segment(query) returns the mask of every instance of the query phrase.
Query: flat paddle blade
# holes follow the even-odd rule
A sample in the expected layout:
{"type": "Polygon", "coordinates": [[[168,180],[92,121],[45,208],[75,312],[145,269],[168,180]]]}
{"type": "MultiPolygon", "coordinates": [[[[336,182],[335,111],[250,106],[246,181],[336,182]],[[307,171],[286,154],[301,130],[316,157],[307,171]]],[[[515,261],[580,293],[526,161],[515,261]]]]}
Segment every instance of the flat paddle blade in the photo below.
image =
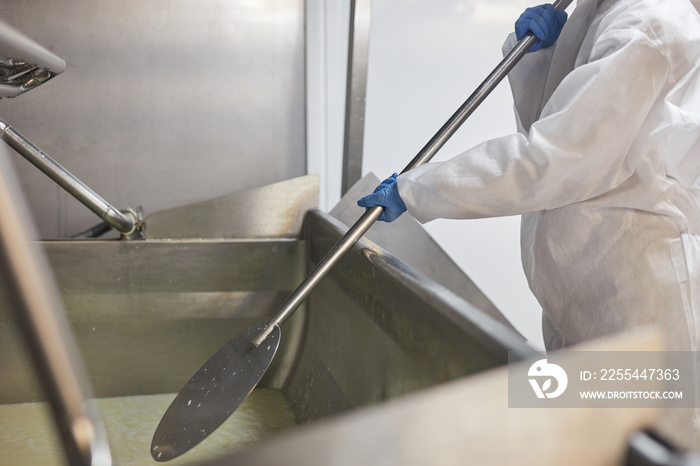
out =
{"type": "Polygon", "coordinates": [[[169,461],[188,451],[197,445],[226,421],[258,383],[272,361],[280,342],[280,328],[276,325],[260,346],[255,346],[252,341],[262,330],[262,326],[251,327],[230,341],[209,359],[195,374],[177,395],[165,413],[155,432],[151,446],[151,455],[155,461],[169,461]]]}

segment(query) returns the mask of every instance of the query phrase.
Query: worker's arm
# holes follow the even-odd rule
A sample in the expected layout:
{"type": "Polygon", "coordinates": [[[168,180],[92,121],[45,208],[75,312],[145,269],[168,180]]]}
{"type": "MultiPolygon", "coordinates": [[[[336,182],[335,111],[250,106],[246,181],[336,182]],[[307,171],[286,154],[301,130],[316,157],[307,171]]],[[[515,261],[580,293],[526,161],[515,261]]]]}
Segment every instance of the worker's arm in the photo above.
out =
{"type": "Polygon", "coordinates": [[[638,133],[667,78],[668,68],[664,56],[653,41],[635,28],[602,33],[594,47],[589,61],[567,75],[544,107],[541,118],[530,126],[529,135],[515,134],[488,141],[445,162],[426,164],[398,177],[399,192],[409,211],[414,217],[423,222],[438,218],[471,218],[512,215],[555,208],[595,197],[617,187],[633,173],[642,150],[630,150],[638,133]]]}

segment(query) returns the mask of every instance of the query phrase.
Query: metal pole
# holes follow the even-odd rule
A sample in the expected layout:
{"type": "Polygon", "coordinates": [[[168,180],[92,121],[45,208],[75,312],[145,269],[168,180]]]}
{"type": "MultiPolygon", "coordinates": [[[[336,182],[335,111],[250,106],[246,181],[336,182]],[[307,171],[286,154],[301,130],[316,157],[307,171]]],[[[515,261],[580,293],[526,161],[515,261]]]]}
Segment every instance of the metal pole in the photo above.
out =
{"type": "MultiPolygon", "coordinates": [[[[450,118],[404,169],[402,173],[427,163],[459,128],[478,106],[507,75],[517,63],[537,41],[536,37],[528,33],[515,46],[455,113],[450,118]]],[[[276,325],[281,325],[306,298],[314,288],[367,231],[379,217],[383,211],[383,207],[379,206],[367,210],[316,266],[301,284],[266,323],[265,328],[252,343],[259,345],[269,334],[276,325]]],[[[554,3],[555,9],[565,9],[573,0],[559,0],[554,3]]]]}
{"type": "Polygon", "coordinates": [[[96,193],[21,134],[4,121],[0,120],[0,138],[21,155],[37,167],[78,200],[95,213],[103,220],[118,231],[125,235],[132,234],[137,225],[137,219],[130,213],[124,214],[105,201],[96,193]]]}
{"type": "Polygon", "coordinates": [[[4,279],[3,284],[17,315],[42,382],[46,390],[70,465],[91,466],[111,466],[111,457],[104,428],[91,407],[92,392],[55,283],[50,275],[46,259],[31,239],[35,237],[33,224],[27,216],[27,206],[23,194],[17,185],[13,170],[5,150],[0,147],[0,275],[4,279]]]}

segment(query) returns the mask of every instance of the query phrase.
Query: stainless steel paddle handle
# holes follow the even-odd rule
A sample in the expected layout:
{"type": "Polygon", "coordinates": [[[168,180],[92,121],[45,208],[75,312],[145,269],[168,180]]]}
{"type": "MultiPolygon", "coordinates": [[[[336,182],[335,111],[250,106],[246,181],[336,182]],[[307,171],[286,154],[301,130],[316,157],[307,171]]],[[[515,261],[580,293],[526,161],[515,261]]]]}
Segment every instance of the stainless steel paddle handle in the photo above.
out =
{"type": "MultiPolygon", "coordinates": [[[[426,163],[432,158],[491,92],[507,75],[517,63],[538,40],[529,32],[521,39],[456,112],[450,118],[401,172],[403,173],[426,163]]],[[[316,286],[367,231],[379,217],[383,211],[383,207],[379,206],[368,209],[316,266],[295,291],[291,294],[266,323],[263,331],[252,341],[258,346],[269,334],[276,325],[281,325],[301,304],[316,286]]],[[[567,8],[572,0],[559,0],[554,3],[554,7],[561,10],[567,8]]]]}
{"type": "Polygon", "coordinates": [[[91,210],[113,228],[125,235],[131,234],[137,226],[137,219],[134,214],[128,211],[124,213],[116,209],[67,170],[36,146],[24,136],[4,121],[0,120],[0,138],[21,155],[47,175],[74,197],[91,210]]]}
{"type": "Polygon", "coordinates": [[[316,266],[293,293],[289,296],[272,317],[265,323],[263,331],[252,341],[258,347],[277,325],[281,325],[301,304],[316,286],[330,271],[338,262],[370,228],[383,212],[383,207],[379,206],[368,209],[316,266]]]}

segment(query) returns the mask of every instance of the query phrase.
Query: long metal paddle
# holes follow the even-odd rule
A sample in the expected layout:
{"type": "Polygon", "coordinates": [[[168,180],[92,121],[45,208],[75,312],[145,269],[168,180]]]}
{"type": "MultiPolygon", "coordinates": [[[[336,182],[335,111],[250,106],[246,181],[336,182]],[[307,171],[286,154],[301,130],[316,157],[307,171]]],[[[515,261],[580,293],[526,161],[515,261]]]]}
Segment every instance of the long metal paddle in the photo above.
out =
{"type": "MultiPolygon", "coordinates": [[[[177,457],[194,447],[226,421],[258,383],[270,364],[279,345],[281,335],[280,326],[300,305],[318,284],[374,223],[384,210],[381,206],[368,209],[318,264],[300,285],[265,323],[250,328],[231,340],[205,363],[186,384],[168,408],[155,432],[151,447],[152,458],[158,461],[167,461],[177,457]]],[[[534,44],[537,39],[529,34],[522,38],[493,71],[406,167],[402,173],[429,161],[534,44]]],[[[559,0],[553,5],[558,9],[565,9],[572,0],[559,0]]]]}

